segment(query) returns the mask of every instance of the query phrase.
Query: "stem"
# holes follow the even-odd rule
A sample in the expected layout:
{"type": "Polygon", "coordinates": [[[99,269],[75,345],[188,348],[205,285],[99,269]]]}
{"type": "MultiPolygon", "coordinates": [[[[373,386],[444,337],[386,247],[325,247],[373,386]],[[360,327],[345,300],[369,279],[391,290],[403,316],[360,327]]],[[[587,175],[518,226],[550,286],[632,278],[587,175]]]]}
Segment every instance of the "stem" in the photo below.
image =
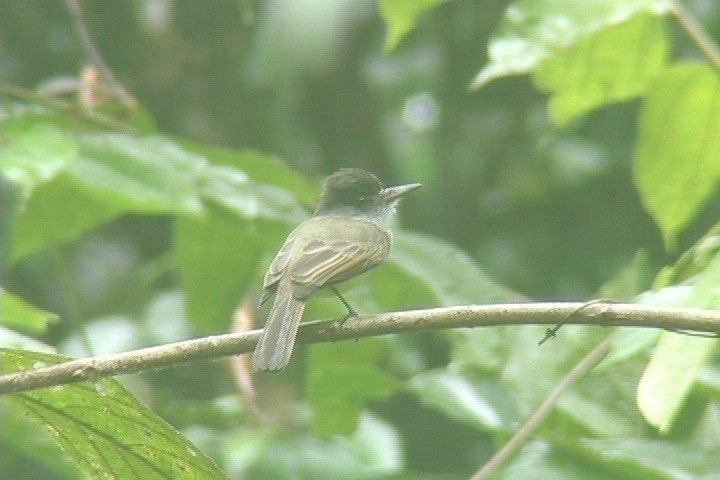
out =
{"type": "Polygon", "coordinates": [[[553,390],[538,408],[507,443],[473,476],[471,480],[484,480],[491,475],[515,453],[518,448],[524,444],[532,433],[536,431],[539,426],[552,411],[564,391],[594,368],[609,352],[612,342],[613,335],[610,335],[598,345],[571,370],[553,390]]]}
{"type": "Polygon", "coordinates": [[[38,94],[32,91],[17,86],[0,84],[0,95],[5,95],[24,100],[34,102],[60,112],[65,112],[97,125],[114,130],[135,134],[139,133],[139,130],[127,124],[115,120],[109,117],[92,112],[79,109],[73,105],[57,99],[38,94]]]}
{"type": "MultiPolygon", "coordinates": [[[[659,307],[631,304],[544,303],[479,305],[440,308],[352,317],[347,319],[307,323],[301,326],[298,342],[305,343],[330,342],[340,340],[427,329],[465,328],[487,326],[531,324],[555,324],[560,323],[611,326],[631,326],[711,332],[720,333],[720,311],[686,308],[659,307]]],[[[254,331],[213,336],[116,354],[75,360],[51,366],[0,375],[0,394],[23,391],[88,380],[93,381],[106,377],[166,367],[194,360],[215,358],[251,352],[262,332],[254,331]]]]}
{"type": "Polygon", "coordinates": [[[117,96],[127,108],[134,109],[138,106],[138,102],[132,97],[117,79],[112,71],[104,61],[98,50],[94,44],[85,23],[80,0],[66,0],[69,10],[73,18],[75,28],[88,55],[117,96]]]}
{"type": "Polygon", "coordinates": [[[675,3],[672,8],[672,12],[682,27],[716,67],[720,69],[720,50],[713,40],[700,24],[695,19],[681,4],[675,3]]]}

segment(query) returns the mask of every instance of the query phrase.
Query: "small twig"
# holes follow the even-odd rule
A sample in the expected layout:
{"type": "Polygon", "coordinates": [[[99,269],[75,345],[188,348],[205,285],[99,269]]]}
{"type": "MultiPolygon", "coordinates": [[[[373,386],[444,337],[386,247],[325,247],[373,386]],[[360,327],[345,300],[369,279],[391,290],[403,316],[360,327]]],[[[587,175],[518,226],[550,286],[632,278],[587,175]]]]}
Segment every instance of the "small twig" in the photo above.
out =
{"type": "Polygon", "coordinates": [[[617,301],[609,299],[597,299],[587,302],[582,305],[576,310],[570,313],[568,317],[562,321],[547,329],[546,328],[545,336],[538,342],[538,346],[540,346],[550,339],[556,337],[557,333],[561,327],[567,323],[570,318],[579,313],[584,309],[590,306],[600,303],[618,303],[617,301]]]}
{"type": "Polygon", "coordinates": [[[593,369],[608,353],[612,343],[612,335],[610,335],[579,362],[562,380],[553,390],[538,408],[504,446],[473,476],[471,480],[483,480],[489,477],[514,454],[520,446],[524,444],[531,434],[536,431],[539,426],[551,412],[565,390],[593,369]]]}
{"type": "MultiPolygon", "coordinates": [[[[569,323],[609,326],[628,326],[713,332],[720,332],[720,311],[686,308],[657,307],[633,304],[595,304],[589,307],[584,303],[567,303],[495,304],[451,307],[353,317],[343,321],[325,321],[308,323],[301,326],[298,338],[299,343],[319,343],[427,329],[464,328],[486,326],[533,324],[552,324],[565,320],[569,323]],[[580,312],[568,317],[584,305],[580,312]]],[[[110,355],[74,360],[59,364],[0,376],[0,394],[16,392],[125,374],[166,367],[195,360],[216,358],[250,352],[258,341],[261,331],[255,330],[250,332],[219,335],[110,355]]]]}
{"type": "Polygon", "coordinates": [[[125,107],[131,110],[137,108],[138,104],[137,100],[131,95],[117,79],[112,71],[104,61],[98,50],[95,46],[84,20],[82,9],[80,4],[80,0],[65,0],[73,19],[75,28],[87,53],[91,60],[99,70],[104,79],[107,81],[114,93],[122,102],[125,107]]]}
{"type": "Polygon", "coordinates": [[[685,8],[678,2],[674,2],[673,6],[671,11],[678,21],[681,26],[710,60],[714,64],[716,68],[720,68],[720,49],[717,45],[705,30],[685,8]]]}
{"type": "Polygon", "coordinates": [[[109,117],[97,114],[93,112],[78,108],[74,105],[51,97],[44,96],[23,88],[11,85],[0,85],[0,95],[6,95],[23,100],[30,101],[58,111],[69,113],[89,122],[109,129],[135,134],[139,133],[139,130],[127,124],[115,120],[109,117]]]}

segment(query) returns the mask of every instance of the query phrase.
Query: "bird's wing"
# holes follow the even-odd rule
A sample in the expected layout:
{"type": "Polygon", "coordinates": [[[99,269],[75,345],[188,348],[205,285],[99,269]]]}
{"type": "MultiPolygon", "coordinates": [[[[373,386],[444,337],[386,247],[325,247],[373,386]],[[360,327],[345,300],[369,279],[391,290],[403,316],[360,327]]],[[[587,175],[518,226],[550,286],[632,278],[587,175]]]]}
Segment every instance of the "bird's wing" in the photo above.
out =
{"type": "Polygon", "coordinates": [[[306,298],[319,288],[346,280],[366,271],[384,261],[389,251],[389,245],[355,239],[351,241],[332,241],[317,239],[308,243],[299,253],[298,259],[293,264],[290,272],[294,296],[299,299],[306,298]]]}
{"type": "Polygon", "coordinates": [[[276,289],[280,280],[288,266],[293,246],[294,246],[294,240],[291,236],[285,243],[278,252],[266,272],[263,283],[263,291],[259,303],[260,305],[264,304],[276,289]]]}

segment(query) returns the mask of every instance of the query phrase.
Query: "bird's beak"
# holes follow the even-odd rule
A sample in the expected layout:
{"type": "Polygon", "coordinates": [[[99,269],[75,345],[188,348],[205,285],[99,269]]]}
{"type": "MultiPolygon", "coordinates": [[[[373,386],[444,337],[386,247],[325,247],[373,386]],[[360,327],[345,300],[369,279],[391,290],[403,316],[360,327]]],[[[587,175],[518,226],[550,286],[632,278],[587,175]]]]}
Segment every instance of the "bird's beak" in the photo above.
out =
{"type": "Polygon", "coordinates": [[[389,204],[398,199],[402,196],[415,190],[421,187],[423,185],[418,183],[414,183],[412,184],[403,185],[392,187],[384,188],[380,193],[384,203],[389,204]]]}

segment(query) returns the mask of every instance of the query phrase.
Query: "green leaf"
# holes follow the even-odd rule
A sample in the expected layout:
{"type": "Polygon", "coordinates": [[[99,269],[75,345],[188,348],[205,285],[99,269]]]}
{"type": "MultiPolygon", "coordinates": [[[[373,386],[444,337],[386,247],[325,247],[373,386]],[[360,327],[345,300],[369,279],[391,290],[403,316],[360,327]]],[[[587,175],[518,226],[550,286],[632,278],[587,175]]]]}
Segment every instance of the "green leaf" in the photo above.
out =
{"type": "Polygon", "coordinates": [[[23,464],[34,464],[33,473],[33,478],[62,479],[74,480],[78,478],[78,470],[73,461],[61,450],[43,427],[8,402],[0,402],[0,418],[2,422],[2,428],[0,428],[0,448],[2,452],[2,459],[0,470],[4,477],[12,477],[11,472],[27,472],[28,468],[23,468],[23,464]],[[38,472],[37,465],[42,466],[42,470],[38,472]],[[22,441],[17,440],[22,437],[22,441]]]}
{"type": "MultiPolygon", "coordinates": [[[[258,184],[274,185],[292,193],[302,203],[309,206],[315,203],[319,193],[319,188],[314,182],[310,182],[278,157],[249,150],[235,150],[183,140],[179,140],[181,144],[189,150],[207,158],[213,165],[231,167],[244,173],[258,184]]],[[[223,172],[222,168],[218,172],[223,172]]]]}
{"type": "Polygon", "coordinates": [[[206,214],[201,218],[181,217],[177,219],[175,233],[178,261],[186,289],[189,319],[203,332],[216,332],[227,328],[233,311],[240,302],[251,281],[258,281],[257,272],[266,265],[258,265],[258,261],[264,260],[265,245],[279,245],[292,226],[307,218],[307,213],[290,192],[274,186],[261,184],[249,179],[245,173],[228,166],[208,166],[198,182],[203,200],[220,208],[206,207],[206,214]]]}
{"type": "Polygon", "coordinates": [[[270,438],[267,431],[237,428],[223,433],[218,441],[228,462],[239,472],[243,473],[242,478],[255,479],[327,479],[360,480],[394,478],[402,474],[404,455],[402,442],[399,433],[393,425],[370,413],[364,413],[361,417],[358,427],[352,435],[345,436],[337,435],[327,438],[319,438],[303,428],[287,430],[270,438]]]}
{"type": "MultiPolygon", "coordinates": [[[[84,382],[7,395],[2,398],[25,413],[46,429],[58,444],[85,474],[93,478],[147,479],[152,478],[186,478],[209,479],[228,478],[213,461],[200,451],[171,426],[139,402],[115,380],[104,379],[94,382],[84,382]]],[[[68,360],[63,356],[0,348],[3,373],[35,368],[68,360]]]]}
{"type": "Polygon", "coordinates": [[[383,354],[383,340],[374,338],[366,338],[355,341],[345,341],[332,343],[313,345],[310,355],[310,367],[307,380],[307,393],[309,402],[315,414],[314,429],[317,434],[324,436],[335,434],[347,434],[353,432],[358,424],[360,416],[367,401],[389,397],[398,386],[398,382],[377,366],[383,354]]]}
{"type": "Polygon", "coordinates": [[[579,444],[583,454],[588,456],[588,461],[600,461],[621,471],[626,472],[625,476],[615,475],[605,478],[651,479],[674,479],[685,478],[699,480],[711,480],[716,478],[720,468],[720,449],[717,444],[704,446],[694,442],[683,441],[673,442],[657,439],[627,438],[596,439],[585,438],[579,444]]]}
{"type": "Polygon", "coordinates": [[[241,220],[256,220],[260,219],[269,220],[290,225],[295,225],[306,219],[308,215],[292,194],[286,190],[251,180],[244,172],[231,167],[219,166],[208,166],[198,180],[203,199],[221,207],[234,214],[241,220]]]}
{"type": "Polygon", "coordinates": [[[196,214],[201,213],[202,207],[196,185],[197,176],[208,166],[205,158],[186,151],[173,142],[161,137],[138,138],[129,135],[113,134],[97,134],[80,137],[80,159],[72,165],[71,171],[75,178],[89,190],[97,190],[127,210],[145,213],[159,213],[196,214]]]}
{"type": "Polygon", "coordinates": [[[693,218],[715,189],[720,178],[720,79],[715,68],[708,65],[684,63],[670,67],[651,85],[641,114],[638,143],[634,165],[634,180],[645,206],[661,229],[666,245],[672,248],[679,233],[693,218]]]}
{"type": "Polygon", "coordinates": [[[204,219],[178,218],[175,225],[175,245],[178,263],[183,279],[186,296],[188,317],[200,332],[216,332],[226,330],[231,322],[233,311],[240,303],[245,292],[258,269],[258,261],[262,258],[261,249],[256,236],[251,230],[251,225],[221,213],[210,210],[204,219]]]}
{"type": "Polygon", "coordinates": [[[648,12],[659,14],[667,12],[672,5],[672,0],[587,0],[580,2],[561,0],[520,0],[512,3],[507,9],[503,19],[490,41],[488,49],[490,61],[479,73],[471,84],[471,88],[476,89],[497,78],[528,73],[544,60],[559,51],[567,49],[584,37],[607,27],[625,22],[640,12],[648,12]]]}
{"type": "Polygon", "coordinates": [[[395,48],[408,32],[414,29],[417,22],[417,18],[426,11],[450,0],[380,0],[380,15],[388,25],[389,32],[383,48],[385,52],[389,52],[395,48]]]}
{"type": "Polygon", "coordinates": [[[427,289],[436,297],[438,303],[445,306],[460,305],[470,303],[493,303],[520,300],[520,296],[498,284],[485,273],[466,252],[438,238],[407,232],[399,232],[395,235],[390,261],[393,265],[402,270],[427,289]]]}
{"type": "Polygon", "coordinates": [[[35,188],[33,194],[16,217],[12,230],[11,248],[9,255],[11,263],[35,251],[73,239],[122,214],[124,210],[121,205],[108,199],[103,193],[89,190],[72,176],[65,171],[49,182],[35,188]]]}
{"type": "Polygon", "coordinates": [[[409,385],[410,390],[416,394],[421,402],[443,413],[458,422],[483,430],[490,430],[509,429],[511,425],[519,419],[519,415],[512,405],[507,402],[508,394],[501,386],[494,382],[488,381],[483,382],[473,381],[463,376],[444,370],[432,370],[417,375],[410,380],[409,385]]]}
{"type": "Polygon", "coordinates": [[[493,476],[493,480],[534,480],[541,479],[564,480],[576,480],[580,479],[587,480],[626,480],[649,479],[644,476],[626,476],[618,475],[618,472],[603,467],[602,458],[598,458],[593,462],[577,458],[568,454],[566,449],[555,449],[548,443],[537,441],[531,441],[520,450],[509,465],[493,476]]]}
{"type": "Polygon", "coordinates": [[[16,217],[13,233],[11,258],[13,262],[36,250],[73,239],[124,213],[133,212],[148,214],[198,214],[203,211],[196,185],[197,177],[208,164],[203,158],[184,151],[174,143],[160,137],[141,138],[118,134],[93,134],[78,137],[78,157],[52,180],[38,186],[16,217]]]}
{"type": "Polygon", "coordinates": [[[582,38],[568,49],[558,51],[544,60],[535,70],[533,76],[538,88],[553,94],[549,104],[550,115],[556,124],[563,125],[592,110],[610,103],[627,100],[640,95],[644,92],[649,82],[666,63],[669,47],[663,18],[647,14],[640,14],[623,23],[609,27],[582,38]]]}
{"type": "MultiPolygon", "coordinates": [[[[667,433],[672,426],[681,408],[685,403],[703,368],[710,360],[720,344],[718,339],[692,337],[664,331],[662,336],[652,355],[638,386],[637,403],[643,415],[650,424],[656,427],[663,433],[667,433]]],[[[720,254],[717,254],[706,270],[699,277],[691,295],[685,302],[685,306],[716,309],[720,307],[720,293],[716,290],[720,282],[720,254]]]]}
{"type": "Polygon", "coordinates": [[[674,265],[663,268],[656,277],[653,283],[653,289],[657,290],[668,285],[681,283],[706,270],[711,261],[720,253],[720,222],[712,227],[689,249],[678,259],[674,265]]]}
{"type": "Polygon", "coordinates": [[[6,291],[0,287],[0,324],[16,330],[32,334],[41,334],[46,332],[50,323],[56,323],[59,319],[58,315],[48,312],[42,310],[29,304],[22,299],[6,291]]]}
{"type": "Polygon", "coordinates": [[[638,386],[637,402],[640,410],[648,423],[658,428],[661,433],[667,433],[670,429],[696,380],[699,373],[704,366],[712,357],[717,348],[717,340],[713,339],[699,338],[664,331],[660,340],[654,350],[651,358],[638,386]]]}
{"type": "Polygon", "coordinates": [[[5,131],[5,142],[3,146],[2,159],[0,163],[0,172],[4,173],[9,180],[21,186],[26,197],[30,195],[33,189],[39,184],[49,181],[70,164],[76,158],[78,147],[75,141],[66,135],[57,127],[51,124],[43,123],[37,123],[21,130],[17,130],[12,128],[5,131]]]}

